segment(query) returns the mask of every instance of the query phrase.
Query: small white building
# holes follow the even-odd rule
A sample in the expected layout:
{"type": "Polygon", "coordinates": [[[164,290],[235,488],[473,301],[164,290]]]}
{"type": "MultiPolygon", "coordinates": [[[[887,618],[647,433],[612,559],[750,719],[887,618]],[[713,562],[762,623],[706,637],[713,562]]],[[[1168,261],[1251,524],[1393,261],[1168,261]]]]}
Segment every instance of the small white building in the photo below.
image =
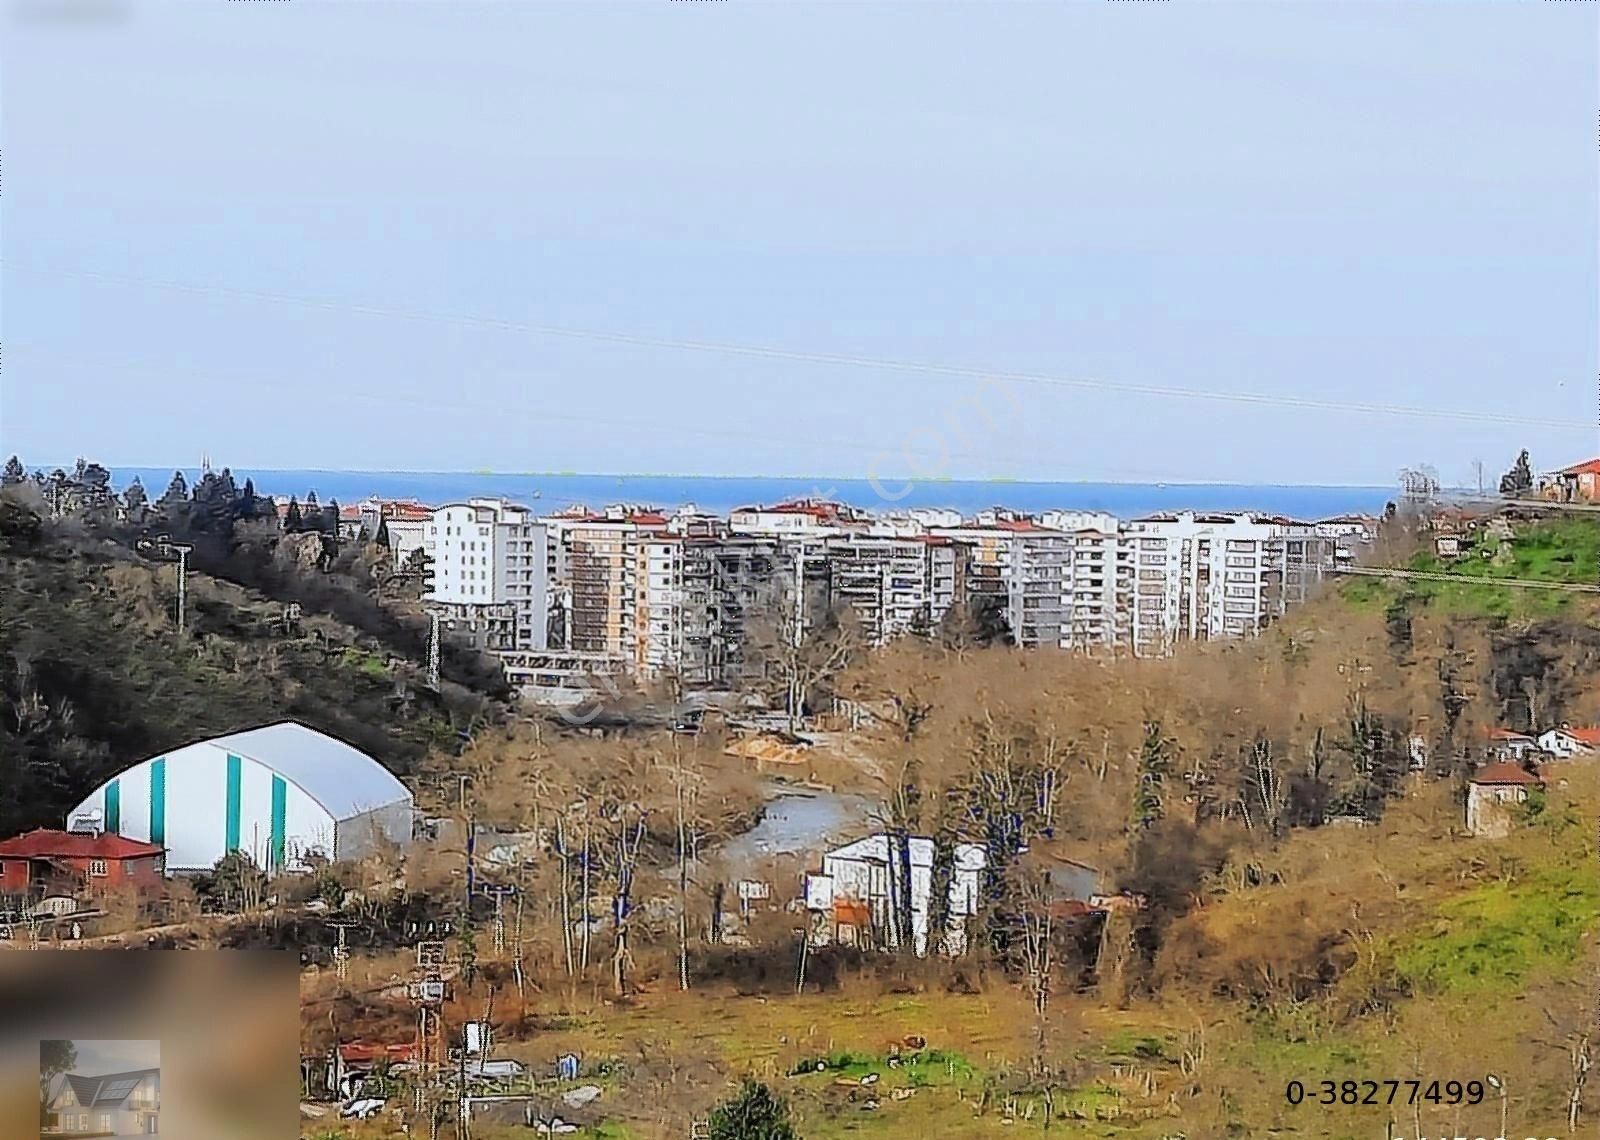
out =
{"type": "Polygon", "coordinates": [[[1552,756],[1565,759],[1584,754],[1600,751],[1600,727],[1573,727],[1565,726],[1547,731],[1536,739],[1540,750],[1552,756]]]}
{"type": "Polygon", "coordinates": [[[1509,806],[1527,801],[1530,789],[1542,786],[1543,779],[1514,763],[1498,762],[1485,765],[1470,780],[1466,814],[1467,829],[1474,837],[1501,838],[1509,834],[1511,825],[1509,806]]]}
{"type": "Polygon", "coordinates": [[[146,760],[115,775],[89,794],[69,815],[68,823],[97,813],[106,833],[164,846],[168,871],[208,870],[225,854],[242,850],[269,871],[306,869],[313,853],[334,860],[358,858],[385,842],[404,847],[412,840],[413,794],[376,759],[345,743],[299,723],[283,723],[197,742],[146,760]]]}
{"type": "Polygon", "coordinates": [[[1538,742],[1534,737],[1508,729],[1493,727],[1484,729],[1488,755],[1495,760],[1518,762],[1537,752],[1539,748],[1538,742]]]}
{"type": "MultiPolygon", "coordinates": [[[[839,943],[895,949],[899,938],[894,915],[901,905],[903,884],[909,877],[909,907],[915,951],[919,957],[927,954],[935,843],[930,837],[910,836],[902,847],[897,838],[880,832],[839,848],[823,856],[822,873],[807,875],[805,887],[806,908],[820,917],[812,927],[812,944],[839,943]]],[[[977,912],[981,874],[986,865],[986,851],[977,843],[957,843],[954,848],[949,891],[949,924],[943,947],[946,953],[957,954],[965,952],[967,920],[977,912]]]]}

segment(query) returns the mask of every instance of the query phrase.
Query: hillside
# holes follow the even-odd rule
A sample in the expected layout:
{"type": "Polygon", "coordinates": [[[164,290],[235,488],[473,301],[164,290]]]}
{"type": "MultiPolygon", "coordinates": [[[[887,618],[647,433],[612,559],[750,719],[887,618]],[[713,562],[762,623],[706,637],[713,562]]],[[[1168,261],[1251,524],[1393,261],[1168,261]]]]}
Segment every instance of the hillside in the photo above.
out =
{"type": "Polygon", "coordinates": [[[124,547],[69,524],[52,528],[14,504],[7,504],[0,543],[0,732],[0,833],[55,823],[96,782],[128,763],[199,738],[292,717],[364,748],[400,774],[410,770],[433,748],[455,749],[458,731],[487,706],[475,694],[452,686],[444,697],[414,683],[415,667],[405,653],[329,617],[310,616],[297,623],[286,623],[284,605],[259,593],[196,571],[189,574],[188,628],[181,636],[175,628],[176,572],[172,565],[146,562],[124,547]]]}
{"type": "Polygon", "coordinates": [[[1341,585],[1342,597],[1357,607],[1382,609],[1399,602],[1455,616],[1518,621],[1566,620],[1592,623],[1600,608],[1600,596],[1535,589],[1509,589],[1471,580],[1501,578],[1557,584],[1600,585],[1600,519],[1579,517],[1529,521],[1516,524],[1514,538],[1504,544],[1481,531],[1464,535],[1460,556],[1443,560],[1430,550],[1414,554],[1402,564],[1404,569],[1458,575],[1467,580],[1459,583],[1418,580],[1403,582],[1358,578],[1348,580],[1341,585]]]}

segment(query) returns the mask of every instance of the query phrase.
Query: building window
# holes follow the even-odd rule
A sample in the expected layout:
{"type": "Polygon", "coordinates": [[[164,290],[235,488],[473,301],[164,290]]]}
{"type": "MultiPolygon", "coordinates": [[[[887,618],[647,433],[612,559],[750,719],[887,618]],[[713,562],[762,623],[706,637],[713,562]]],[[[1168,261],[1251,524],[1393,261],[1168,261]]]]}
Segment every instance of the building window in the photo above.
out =
{"type": "Polygon", "coordinates": [[[108,1113],[101,1113],[99,1117],[99,1131],[107,1133],[111,1132],[111,1115],[108,1113]]]}
{"type": "Polygon", "coordinates": [[[89,864],[89,875],[95,877],[105,877],[107,874],[107,865],[105,860],[101,859],[92,859],[89,864]]]}

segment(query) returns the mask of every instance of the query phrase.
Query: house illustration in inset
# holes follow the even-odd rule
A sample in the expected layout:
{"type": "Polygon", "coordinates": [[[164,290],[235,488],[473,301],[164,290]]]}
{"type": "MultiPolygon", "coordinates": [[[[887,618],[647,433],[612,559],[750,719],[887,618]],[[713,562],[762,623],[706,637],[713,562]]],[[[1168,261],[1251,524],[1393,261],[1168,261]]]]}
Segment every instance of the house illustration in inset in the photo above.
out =
{"type": "Polygon", "coordinates": [[[157,1135],[159,1131],[160,1069],[153,1068],[103,1075],[62,1074],[56,1077],[50,1090],[46,1120],[41,1130],[43,1135],[157,1135]]]}

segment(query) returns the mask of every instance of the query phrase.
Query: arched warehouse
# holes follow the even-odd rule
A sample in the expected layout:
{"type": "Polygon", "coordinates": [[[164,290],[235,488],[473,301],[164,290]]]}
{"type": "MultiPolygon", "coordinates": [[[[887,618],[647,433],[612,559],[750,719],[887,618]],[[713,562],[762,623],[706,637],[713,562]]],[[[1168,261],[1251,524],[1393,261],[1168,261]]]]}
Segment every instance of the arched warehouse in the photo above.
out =
{"type": "Polygon", "coordinates": [[[68,826],[96,813],[105,832],[165,846],[167,868],[172,871],[210,869],[226,852],[243,851],[270,870],[302,870],[313,852],[337,860],[361,857],[385,841],[402,846],[409,844],[413,826],[413,794],[377,760],[354,747],[301,724],[286,722],[190,744],[144,761],[119,773],[88,795],[68,817],[68,826]]]}

